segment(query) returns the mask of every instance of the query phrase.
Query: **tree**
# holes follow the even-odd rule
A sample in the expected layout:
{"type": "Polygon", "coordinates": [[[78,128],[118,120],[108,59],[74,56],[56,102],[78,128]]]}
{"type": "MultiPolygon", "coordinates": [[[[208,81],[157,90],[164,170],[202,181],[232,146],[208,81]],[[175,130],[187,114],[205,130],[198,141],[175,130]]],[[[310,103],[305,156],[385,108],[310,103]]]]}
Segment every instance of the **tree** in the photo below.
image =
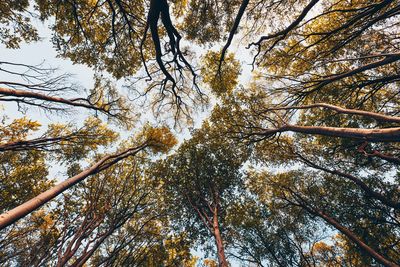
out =
{"type": "Polygon", "coordinates": [[[70,74],[65,74],[57,75],[57,70],[52,68],[44,67],[42,64],[35,66],[12,62],[0,62],[1,67],[0,72],[5,75],[9,80],[0,81],[0,101],[16,103],[19,110],[26,113],[28,107],[35,107],[48,112],[66,112],[71,111],[71,108],[82,108],[90,111],[97,115],[98,113],[102,114],[111,121],[116,122],[129,128],[133,125],[131,121],[134,117],[134,114],[127,103],[126,98],[120,95],[112,82],[95,76],[94,86],[86,97],[82,95],[82,88],[71,80],[70,74]],[[65,97],[62,95],[68,95],[72,93],[81,95],[73,97],[65,97]]]}
{"type": "Polygon", "coordinates": [[[215,52],[209,51],[204,57],[203,61],[204,63],[204,67],[201,71],[202,76],[205,83],[210,86],[212,92],[218,97],[222,98],[230,94],[235,88],[238,84],[238,77],[240,73],[240,66],[239,62],[235,58],[234,54],[227,54],[226,58],[224,55],[224,64],[220,65],[218,60],[222,54],[215,52]]]}
{"type": "Polygon", "coordinates": [[[240,191],[241,181],[241,174],[240,169],[246,158],[246,151],[239,151],[233,143],[227,140],[222,143],[218,137],[218,127],[212,123],[206,122],[201,129],[194,132],[192,139],[183,143],[176,153],[160,163],[156,170],[156,176],[163,181],[170,196],[170,202],[175,204],[174,216],[176,223],[182,226],[188,233],[193,233],[194,237],[205,243],[207,236],[212,236],[216,245],[219,266],[228,266],[225,249],[227,242],[225,221],[228,214],[228,208],[234,197],[240,191]]]}
{"type": "Polygon", "coordinates": [[[175,138],[170,133],[167,128],[156,129],[148,126],[142,132],[138,134],[136,143],[127,148],[122,148],[119,152],[102,157],[91,166],[69,178],[61,182],[44,192],[15,208],[0,215],[0,230],[15,222],[19,219],[27,215],[73,186],[87,178],[87,177],[98,173],[109,168],[124,159],[135,155],[141,151],[148,148],[155,152],[167,152],[176,142],[175,138]]]}
{"type": "Polygon", "coordinates": [[[47,207],[38,211],[40,215],[30,233],[25,233],[22,227],[27,228],[27,222],[19,222],[19,226],[11,230],[8,234],[8,240],[18,236],[18,242],[3,242],[3,254],[1,258],[8,259],[15,264],[37,266],[46,265],[65,266],[63,265],[82,266],[87,263],[98,266],[118,266],[122,264],[134,266],[142,266],[146,261],[149,266],[155,266],[168,261],[189,261],[193,259],[184,244],[184,238],[180,245],[180,237],[169,236],[168,224],[163,203],[158,198],[161,188],[158,181],[153,179],[144,173],[149,164],[146,159],[140,159],[130,158],[121,164],[112,166],[91,179],[80,184],[57,200],[57,204],[54,208],[47,207]],[[42,246],[29,246],[33,243],[42,246]],[[176,250],[175,254],[168,250],[176,250]]]}
{"type": "MultiPolygon", "coordinates": [[[[397,65],[397,51],[390,49],[395,42],[388,33],[394,26],[390,20],[392,10],[396,5],[390,6],[388,2],[370,4],[365,2],[353,3],[342,2],[329,5],[324,3],[321,7],[322,12],[308,20],[301,22],[317,1],[311,1],[302,11],[299,17],[285,29],[274,34],[262,37],[259,42],[252,44],[258,47],[257,62],[264,68],[266,73],[259,76],[246,92],[238,92],[216,111],[230,124],[227,134],[255,145],[257,153],[255,158],[270,168],[288,164],[290,168],[297,169],[294,164],[305,164],[304,174],[309,167],[318,170],[324,175],[347,183],[347,189],[355,185],[359,194],[373,202],[362,206],[369,225],[369,240],[374,245],[379,235],[374,230],[385,224],[398,224],[390,220],[397,218],[397,193],[396,184],[397,176],[390,171],[397,172],[397,143],[396,134],[398,119],[396,115],[397,97],[396,89],[397,81],[392,74],[397,65]],[[287,152],[277,154],[279,159],[268,150],[275,146],[274,138],[279,148],[287,152]],[[392,132],[386,140],[383,136],[385,131],[392,132]],[[348,22],[344,28],[339,24],[344,21],[348,22]],[[238,114],[233,116],[229,110],[234,110],[238,114]],[[377,41],[374,37],[379,35],[381,39],[377,41]]],[[[315,199],[302,204],[302,208],[313,214],[322,214],[306,208],[311,206],[319,208],[319,202],[315,199]]],[[[393,261],[385,264],[397,264],[397,257],[386,251],[380,256],[394,257],[393,261]]],[[[326,223],[333,225],[336,218],[329,215],[324,219],[326,223]]],[[[359,248],[363,249],[360,240],[351,239],[359,248]]],[[[338,206],[345,208],[345,197],[338,206]]],[[[361,228],[352,218],[349,223],[361,228]]],[[[311,177],[302,175],[303,179],[314,181],[311,177]]],[[[307,191],[301,198],[308,197],[312,194],[307,191]]],[[[354,195],[346,196],[350,199],[358,195],[353,191],[354,195]]],[[[398,240],[398,235],[387,239],[398,240]]],[[[298,174],[286,171],[289,176],[298,174]]],[[[294,190],[292,185],[286,190],[294,190]]],[[[336,189],[330,189],[333,195],[336,189]]],[[[394,233],[394,229],[388,231],[394,233]]]]}
{"type": "Polygon", "coordinates": [[[2,213],[20,204],[37,195],[54,184],[54,182],[48,179],[48,167],[45,163],[50,161],[63,163],[68,166],[82,159],[93,150],[109,145],[118,135],[108,128],[106,124],[95,118],[89,118],[85,121],[85,125],[79,129],[72,125],[52,124],[48,126],[48,130],[40,137],[35,139],[27,140],[27,137],[40,129],[40,124],[36,121],[32,121],[24,117],[14,120],[10,123],[1,125],[0,130],[2,134],[0,147],[2,171],[0,178],[0,182],[2,190],[2,202],[0,209],[2,213]]]}
{"type": "MultiPolygon", "coordinates": [[[[49,2],[37,1],[37,6],[42,20],[56,18],[52,27],[54,34],[54,42],[60,54],[75,62],[87,64],[101,72],[106,71],[118,79],[137,75],[142,66],[145,76],[141,78],[152,82],[147,84],[144,90],[137,90],[138,95],[147,95],[158,89],[153,95],[154,99],[151,104],[157,109],[161,107],[170,108],[176,112],[177,117],[188,112],[189,108],[186,104],[192,97],[193,90],[201,99],[203,94],[197,84],[196,80],[197,74],[187,58],[187,49],[183,50],[180,45],[181,35],[171,20],[170,5],[166,0],[141,1],[133,3],[109,0],[90,2],[76,0],[64,2],[54,1],[49,2]],[[162,43],[164,35],[169,37],[164,50],[162,43]],[[160,20],[164,31],[163,33],[158,25],[160,20]],[[151,63],[155,58],[155,64],[151,63]]],[[[136,91],[135,86],[131,86],[132,91],[136,91]]],[[[179,5],[181,1],[176,1],[175,5],[179,5]]]]}
{"type": "Polygon", "coordinates": [[[18,48],[20,43],[23,41],[28,42],[37,41],[39,38],[38,34],[36,30],[31,24],[31,17],[28,12],[29,2],[28,0],[23,1],[4,3],[1,4],[2,15],[0,23],[3,25],[0,32],[0,42],[6,45],[7,48],[18,48]]]}

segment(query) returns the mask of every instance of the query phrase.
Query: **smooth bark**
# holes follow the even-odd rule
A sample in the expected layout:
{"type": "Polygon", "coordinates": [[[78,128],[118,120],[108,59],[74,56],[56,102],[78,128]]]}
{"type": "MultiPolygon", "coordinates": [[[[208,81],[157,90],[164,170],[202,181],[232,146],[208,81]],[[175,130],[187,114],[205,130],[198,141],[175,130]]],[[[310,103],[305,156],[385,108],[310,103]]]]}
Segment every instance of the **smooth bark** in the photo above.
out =
{"type": "Polygon", "coordinates": [[[0,95],[6,96],[10,96],[18,98],[28,98],[32,99],[39,100],[67,105],[77,107],[81,107],[99,111],[106,113],[108,113],[107,111],[100,107],[98,107],[89,103],[84,103],[77,100],[84,100],[80,98],[78,99],[66,99],[61,97],[51,96],[35,92],[15,89],[4,88],[0,87],[0,95]]]}
{"type": "Polygon", "coordinates": [[[42,193],[28,201],[22,204],[11,210],[0,215],[0,230],[1,230],[19,220],[53,199],[62,193],[76,184],[82,181],[89,176],[96,174],[101,171],[115,164],[121,160],[128,157],[136,154],[148,146],[147,144],[143,144],[143,145],[133,148],[128,149],[120,153],[104,157],[93,165],[80,173],[56,185],[50,189],[42,193]]]}
{"type": "Polygon", "coordinates": [[[278,107],[276,107],[270,108],[265,111],[272,110],[281,110],[302,109],[323,108],[325,108],[333,110],[337,112],[337,113],[353,115],[358,115],[375,119],[375,120],[385,122],[395,122],[400,123],[400,117],[386,115],[378,113],[361,110],[344,108],[335,105],[324,103],[316,103],[314,104],[298,106],[278,107]]]}
{"type": "Polygon", "coordinates": [[[228,263],[226,259],[223,241],[219,226],[218,217],[218,213],[217,208],[214,209],[213,220],[213,232],[217,248],[217,252],[219,264],[220,267],[228,267],[228,263]]]}
{"type": "Polygon", "coordinates": [[[369,129],[351,128],[335,127],[313,126],[306,126],[290,125],[288,124],[281,127],[274,129],[265,129],[263,133],[252,134],[255,135],[272,135],[277,133],[288,132],[294,132],[306,134],[314,134],[319,135],[336,137],[347,138],[359,139],[372,142],[396,142],[400,141],[400,127],[387,128],[381,129],[369,129]]]}
{"type": "Polygon", "coordinates": [[[302,205],[306,210],[315,215],[321,218],[329,224],[331,225],[360,247],[361,249],[367,253],[372,257],[378,262],[386,266],[391,267],[399,267],[399,265],[387,259],[365,243],[360,239],[350,230],[342,225],[337,221],[322,211],[314,208],[312,209],[304,205],[302,205]]]}

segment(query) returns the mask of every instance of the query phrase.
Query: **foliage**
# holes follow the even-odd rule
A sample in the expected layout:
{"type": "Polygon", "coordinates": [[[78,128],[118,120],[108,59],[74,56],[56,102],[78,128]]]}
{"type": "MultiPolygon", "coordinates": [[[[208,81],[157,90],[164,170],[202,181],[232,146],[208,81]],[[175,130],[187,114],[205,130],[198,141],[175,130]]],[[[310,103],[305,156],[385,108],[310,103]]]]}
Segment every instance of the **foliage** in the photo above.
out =
{"type": "Polygon", "coordinates": [[[238,83],[238,77],[240,73],[240,66],[238,61],[234,57],[232,53],[227,56],[221,69],[218,71],[220,53],[209,51],[205,56],[203,60],[205,67],[201,70],[204,82],[208,84],[211,88],[213,93],[220,97],[227,94],[231,93],[235,88],[238,83]]]}
{"type": "Polygon", "coordinates": [[[34,24],[39,20],[49,26],[51,39],[58,56],[89,67],[95,72],[92,88],[86,90],[71,80],[70,74],[60,74],[52,67],[0,60],[0,103],[5,105],[0,130],[0,266],[226,266],[238,262],[250,266],[400,266],[399,208],[400,121],[399,112],[399,1],[299,0],[143,0],[139,1],[105,0],[93,1],[75,0],[61,1],[25,0],[0,2],[0,42],[4,49],[19,49],[23,44],[42,40],[34,24]],[[253,73],[249,84],[242,84],[243,77],[252,69],[253,73]],[[10,113],[10,104],[25,116],[10,113]],[[43,112],[51,115],[51,124],[42,118],[43,112]],[[202,259],[192,255],[194,251],[204,253],[202,259]],[[216,98],[206,98],[207,87],[216,98]],[[185,136],[176,133],[179,127],[186,130],[185,136]]]}
{"type": "Polygon", "coordinates": [[[0,22],[2,26],[0,30],[0,42],[6,45],[7,48],[12,48],[14,49],[19,48],[20,43],[24,41],[27,42],[38,41],[39,37],[36,29],[31,23],[32,19],[28,11],[30,3],[28,0],[24,0],[22,1],[12,1],[2,2],[0,5],[0,10],[1,14],[0,18],[0,22]]]}

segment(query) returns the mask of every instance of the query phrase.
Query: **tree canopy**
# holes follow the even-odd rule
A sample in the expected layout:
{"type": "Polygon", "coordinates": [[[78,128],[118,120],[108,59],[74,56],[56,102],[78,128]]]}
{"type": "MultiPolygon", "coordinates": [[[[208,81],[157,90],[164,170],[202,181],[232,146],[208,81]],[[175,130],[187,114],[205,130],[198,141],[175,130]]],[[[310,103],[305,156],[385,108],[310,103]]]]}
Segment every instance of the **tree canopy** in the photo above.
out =
{"type": "Polygon", "coordinates": [[[81,82],[62,69],[39,62],[33,65],[21,56],[0,61],[0,266],[308,266],[400,266],[400,114],[400,30],[399,25],[400,1],[390,0],[145,0],[137,1],[115,0],[25,0],[0,2],[0,50],[5,51],[12,49],[19,55],[28,44],[50,42],[56,55],[63,60],[82,65],[94,75],[81,82]],[[50,38],[43,38],[45,34],[38,24],[47,26],[50,38]]]}

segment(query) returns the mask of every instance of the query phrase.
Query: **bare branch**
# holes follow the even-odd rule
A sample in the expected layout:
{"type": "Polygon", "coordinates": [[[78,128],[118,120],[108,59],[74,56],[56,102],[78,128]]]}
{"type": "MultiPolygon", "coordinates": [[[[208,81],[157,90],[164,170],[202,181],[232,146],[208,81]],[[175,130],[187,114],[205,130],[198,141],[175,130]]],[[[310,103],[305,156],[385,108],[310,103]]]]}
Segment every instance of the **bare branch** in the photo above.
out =
{"type": "Polygon", "coordinates": [[[399,123],[400,121],[400,117],[391,116],[377,113],[373,112],[360,110],[356,109],[349,109],[340,107],[335,105],[324,103],[314,103],[316,104],[304,105],[300,106],[276,107],[269,108],[262,112],[266,112],[272,110],[281,110],[302,109],[323,108],[325,108],[333,110],[337,112],[338,113],[354,115],[358,115],[367,117],[372,118],[378,121],[387,122],[395,122],[399,123]]]}
{"type": "Polygon", "coordinates": [[[223,48],[221,52],[220,58],[219,60],[218,73],[220,73],[222,64],[224,60],[226,52],[231,44],[232,41],[235,34],[238,29],[242,16],[243,16],[247,6],[249,2],[249,0],[242,0],[242,2],[238,12],[231,30],[230,31],[227,41],[223,48]]]}

